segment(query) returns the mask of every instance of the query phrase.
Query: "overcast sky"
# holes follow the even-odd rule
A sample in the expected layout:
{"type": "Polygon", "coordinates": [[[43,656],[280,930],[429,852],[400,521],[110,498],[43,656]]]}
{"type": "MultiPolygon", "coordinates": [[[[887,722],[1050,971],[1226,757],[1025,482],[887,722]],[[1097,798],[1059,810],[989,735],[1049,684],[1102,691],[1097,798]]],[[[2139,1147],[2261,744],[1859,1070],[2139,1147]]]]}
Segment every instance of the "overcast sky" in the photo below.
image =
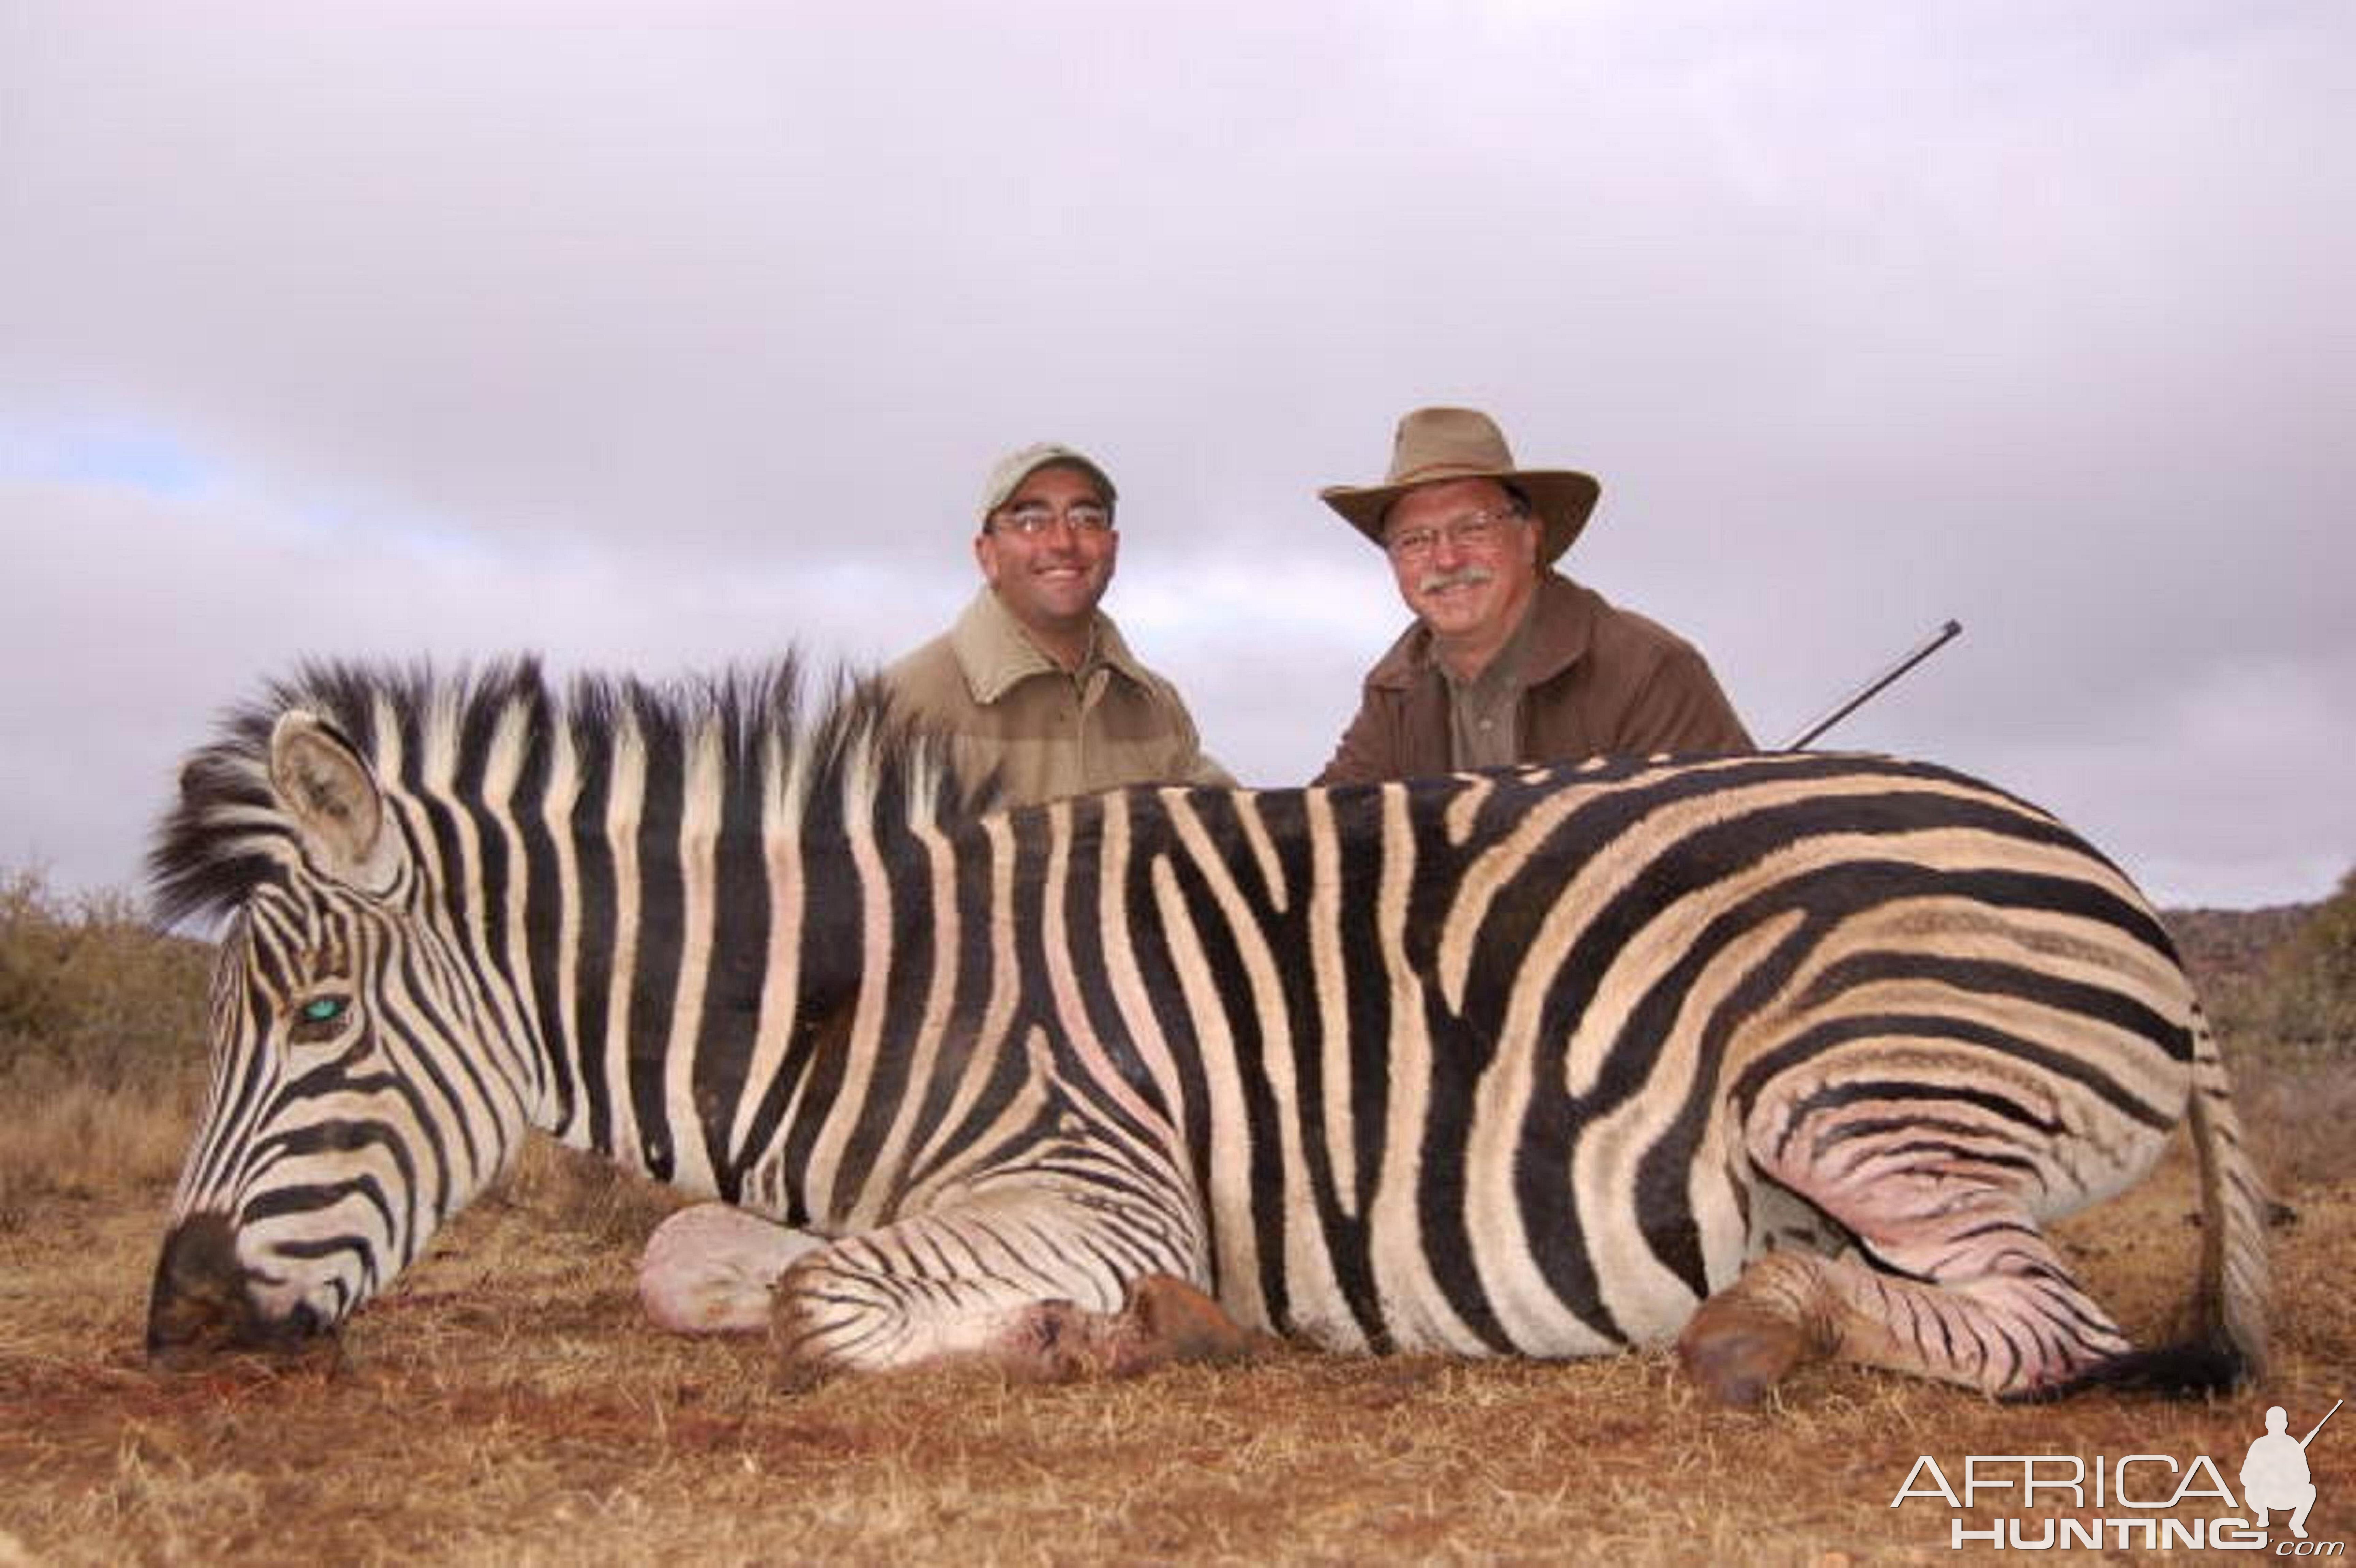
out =
{"type": "Polygon", "coordinates": [[[1378,479],[1398,414],[1428,401],[1488,408],[1527,463],[1594,472],[1604,499],[1567,568],[1700,644],[1759,739],[1777,744],[1952,615],[1965,635],[1826,740],[1960,765],[2061,812],[2168,904],[2251,905],[2321,897],[2356,861],[2356,7],[2345,0],[1979,4],[1352,3],[838,5],[0,3],[0,868],[41,869],[58,888],[130,888],[181,757],[226,707],[307,655],[464,657],[534,647],[559,663],[678,675],[798,646],[823,662],[884,660],[945,625],[973,590],[974,498],[996,455],[1040,438],[1084,446],[1121,485],[1122,557],[1108,609],[1189,699],[1212,750],[1250,784],[1300,783],[1329,756],[1367,667],[1405,623],[1382,558],[1313,498],[1320,485],[1378,479]]]}

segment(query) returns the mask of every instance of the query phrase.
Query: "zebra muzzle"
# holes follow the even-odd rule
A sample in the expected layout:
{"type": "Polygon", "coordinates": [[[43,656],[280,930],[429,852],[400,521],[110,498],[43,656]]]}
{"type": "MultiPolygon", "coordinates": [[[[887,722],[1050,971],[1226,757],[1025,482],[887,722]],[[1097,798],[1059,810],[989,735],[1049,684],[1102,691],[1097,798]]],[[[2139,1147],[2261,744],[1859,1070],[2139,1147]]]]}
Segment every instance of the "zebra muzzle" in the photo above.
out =
{"type": "Polygon", "coordinates": [[[288,1359],[321,1339],[324,1325],[306,1305],[281,1317],[269,1317],[258,1306],[252,1289],[252,1272],[237,1259],[234,1232],[227,1218],[218,1214],[199,1214],[181,1222],[167,1234],[152,1289],[145,1344],[149,1362],[166,1371],[189,1370],[228,1355],[257,1353],[288,1359]]]}

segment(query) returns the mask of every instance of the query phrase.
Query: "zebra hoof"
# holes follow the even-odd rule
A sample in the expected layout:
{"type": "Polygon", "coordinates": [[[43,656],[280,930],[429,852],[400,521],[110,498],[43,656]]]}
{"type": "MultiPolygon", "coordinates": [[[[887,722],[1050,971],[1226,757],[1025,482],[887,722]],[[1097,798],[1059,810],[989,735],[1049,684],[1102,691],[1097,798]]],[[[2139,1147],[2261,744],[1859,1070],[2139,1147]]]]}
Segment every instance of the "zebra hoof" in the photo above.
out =
{"type": "Polygon", "coordinates": [[[1014,1330],[1001,1340],[994,1360],[1007,1374],[1024,1381],[1065,1381],[1081,1379],[1131,1377],[1174,1361],[1226,1362],[1242,1360],[1257,1351],[1260,1340],[1238,1326],[1212,1298],[1192,1285],[1170,1275],[1153,1275],[1133,1281],[1121,1309],[1110,1314],[1089,1311],[1064,1299],[1037,1303],[1018,1315],[1014,1330]]]}
{"type": "Polygon", "coordinates": [[[1185,1281],[1165,1275],[1149,1275],[1134,1282],[1120,1315],[1135,1365],[1115,1368],[1116,1371],[1141,1371],[1167,1361],[1235,1362],[1248,1359],[1263,1348],[1266,1339],[1241,1328],[1212,1297],[1185,1281]]]}
{"type": "Polygon", "coordinates": [[[1806,1337],[1797,1323],[1723,1292],[1706,1301],[1679,1337],[1677,1349],[1685,1369],[1708,1395],[1721,1404],[1737,1407],[1756,1406],[1767,1391],[1796,1364],[1807,1349],[1806,1337]]]}

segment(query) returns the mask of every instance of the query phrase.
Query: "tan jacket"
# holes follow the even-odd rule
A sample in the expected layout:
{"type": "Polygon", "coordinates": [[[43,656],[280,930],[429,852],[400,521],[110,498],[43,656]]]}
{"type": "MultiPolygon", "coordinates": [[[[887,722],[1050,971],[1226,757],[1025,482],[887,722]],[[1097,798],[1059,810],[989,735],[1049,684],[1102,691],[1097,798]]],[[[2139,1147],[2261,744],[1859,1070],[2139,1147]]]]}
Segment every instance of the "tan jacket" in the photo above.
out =
{"type": "Polygon", "coordinates": [[[951,735],[960,775],[972,784],[997,768],[1003,802],[1022,805],[1141,783],[1232,784],[1225,770],[1202,752],[1196,728],[1174,687],[1135,659],[1109,617],[1098,613],[1092,652],[1078,672],[1066,672],[1031,642],[994,592],[985,586],[948,632],[914,650],[888,667],[884,678],[897,701],[951,735]]]}
{"type": "MultiPolygon", "coordinates": [[[[1644,616],[1611,605],[1600,593],[1549,571],[1537,583],[1518,720],[1517,755],[1525,762],[1571,762],[1600,753],[1705,752],[1753,750],[1753,744],[1701,655],[1688,643],[1644,616]]],[[[1360,709],[1316,784],[1333,784],[1451,773],[1450,700],[1444,676],[1432,656],[1430,634],[1419,622],[1399,638],[1365,677],[1360,709]]]]}

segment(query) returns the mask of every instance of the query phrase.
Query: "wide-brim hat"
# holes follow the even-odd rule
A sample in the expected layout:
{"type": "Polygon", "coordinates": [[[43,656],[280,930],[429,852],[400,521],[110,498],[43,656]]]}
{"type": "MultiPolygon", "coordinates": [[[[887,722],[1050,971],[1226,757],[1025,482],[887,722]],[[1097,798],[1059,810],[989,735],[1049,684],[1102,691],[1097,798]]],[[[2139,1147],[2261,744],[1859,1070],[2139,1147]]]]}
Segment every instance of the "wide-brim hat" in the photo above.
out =
{"type": "Polygon", "coordinates": [[[1378,547],[1384,546],[1384,518],[1389,507],[1407,491],[1427,485],[1472,478],[1492,479],[1522,495],[1542,525],[1539,564],[1549,564],[1561,555],[1583,529],[1601,493],[1598,480],[1579,471],[1517,468],[1500,429],[1486,414],[1470,409],[1434,407],[1409,411],[1398,424],[1390,469],[1381,484],[1361,487],[1336,485],[1321,489],[1320,497],[1378,547]]]}

